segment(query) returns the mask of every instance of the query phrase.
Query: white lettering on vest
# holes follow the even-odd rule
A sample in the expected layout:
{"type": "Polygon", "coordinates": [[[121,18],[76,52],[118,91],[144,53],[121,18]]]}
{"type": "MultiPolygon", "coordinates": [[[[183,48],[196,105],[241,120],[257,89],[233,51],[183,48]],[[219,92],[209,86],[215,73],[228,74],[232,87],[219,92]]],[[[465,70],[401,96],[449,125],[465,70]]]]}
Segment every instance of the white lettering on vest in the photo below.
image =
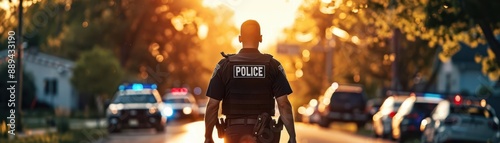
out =
{"type": "Polygon", "coordinates": [[[236,78],[265,78],[265,65],[234,65],[233,68],[233,77],[236,78]]]}

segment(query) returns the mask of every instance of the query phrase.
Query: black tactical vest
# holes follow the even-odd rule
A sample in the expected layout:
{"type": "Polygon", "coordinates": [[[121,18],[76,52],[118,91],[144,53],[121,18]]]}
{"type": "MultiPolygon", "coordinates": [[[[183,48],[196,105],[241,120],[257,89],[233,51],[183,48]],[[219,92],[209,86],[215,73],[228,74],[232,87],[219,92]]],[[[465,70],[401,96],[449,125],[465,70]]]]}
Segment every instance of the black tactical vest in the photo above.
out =
{"type": "Polygon", "coordinates": [[[226,94],[223,100],[222,107],[222,113],[225,115],[257,115],[266,112],[271,115],[274,115],[275,111],[275,102],[272,90],[272,82],[270,78],[271,69],[270,64],[272,57],[271,55],[258,53],[240,53],[235,55],[228,57],[228,63],[226,67],[231,71],[231,76],[228,83],[226,85],[226,94]]]}

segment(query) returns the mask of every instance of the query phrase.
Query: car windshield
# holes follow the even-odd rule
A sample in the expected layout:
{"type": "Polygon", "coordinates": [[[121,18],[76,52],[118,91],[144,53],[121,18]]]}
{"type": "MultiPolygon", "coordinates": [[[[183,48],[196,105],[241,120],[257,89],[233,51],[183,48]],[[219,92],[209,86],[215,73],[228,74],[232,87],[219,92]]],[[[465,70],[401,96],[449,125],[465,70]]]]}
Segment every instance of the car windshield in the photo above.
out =
{"type": "Polygon", "coordinates": [[[492,118],[493,116],[493,114],[488,110],[484,108],[478,107],[474,107],[468,106],[470,107],[465,106],[455,107],[457,106],[453,107],[452,107],[450,111],[451,113],[464,115],[471,116],[479,117],[492,118]]]}
{"type": "Polygon", "coordinates": [[[415,112],[429,114],[432,112],[437,105],[436,103],[414,103],[413,107],[413,111],[415,112]]]}
{"type": "Polygon", "coordinates": [[[359,104],[364,104],[363,101],[363,95],[361,93],[343,92],[337,92],[333,93],[331,100],[333,101],[330,103],[342,103],[359,104]]]}
{"type": "Polygon", "coordinates": [[[114,99],[113,103],[155,103],[157,102],[154,96],[155,95],[149,94],[142,94],[138,95],[130,95],[118,96],[114,99]]]}
{"type": "Polygon", "coordinates": [[[177,98],[175,99],[167,99],[163,102],[168,103],[190,103],[188,99],[182,98],[177,98]]]}
{"type": "Polygon", "coordinates": [[[393,108],[394,106],[394,111],[397,111],[401,105],[403,103],[401,102],[395,102],[393,108]]]}

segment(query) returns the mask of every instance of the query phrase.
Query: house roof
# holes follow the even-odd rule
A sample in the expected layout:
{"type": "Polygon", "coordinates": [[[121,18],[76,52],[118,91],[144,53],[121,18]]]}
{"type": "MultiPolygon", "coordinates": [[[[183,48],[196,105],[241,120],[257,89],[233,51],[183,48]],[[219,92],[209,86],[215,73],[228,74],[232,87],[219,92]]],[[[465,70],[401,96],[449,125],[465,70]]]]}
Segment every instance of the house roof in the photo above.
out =
{"type": "MultiPolygon", "coordinates": [[[[23,60],[31,63],[43,65],[48,67],[52,67],[56,68],[63,67],[70,69],[74,68],[75,63],[72,61],[41,52],[40,52],[34,48],[32,49],[23,51],[23,60]]],[[[0,59],[4,59],[7,58],[8,50],[4,50],[0,51],[0,59]]]]}

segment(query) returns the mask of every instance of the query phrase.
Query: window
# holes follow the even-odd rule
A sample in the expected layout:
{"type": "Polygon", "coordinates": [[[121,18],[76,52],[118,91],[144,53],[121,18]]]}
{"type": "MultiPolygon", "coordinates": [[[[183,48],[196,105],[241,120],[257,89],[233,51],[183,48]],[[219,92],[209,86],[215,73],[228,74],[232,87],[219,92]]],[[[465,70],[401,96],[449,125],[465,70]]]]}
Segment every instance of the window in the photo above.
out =
{"type": "Polygon", "coordinates": [[[56,95],[57,93],[58,87],[58,83],[57,79],[53,78],[49,78],[51,79],[45,79],[44,82],[44,91],[45,95],[56,95]]]}

